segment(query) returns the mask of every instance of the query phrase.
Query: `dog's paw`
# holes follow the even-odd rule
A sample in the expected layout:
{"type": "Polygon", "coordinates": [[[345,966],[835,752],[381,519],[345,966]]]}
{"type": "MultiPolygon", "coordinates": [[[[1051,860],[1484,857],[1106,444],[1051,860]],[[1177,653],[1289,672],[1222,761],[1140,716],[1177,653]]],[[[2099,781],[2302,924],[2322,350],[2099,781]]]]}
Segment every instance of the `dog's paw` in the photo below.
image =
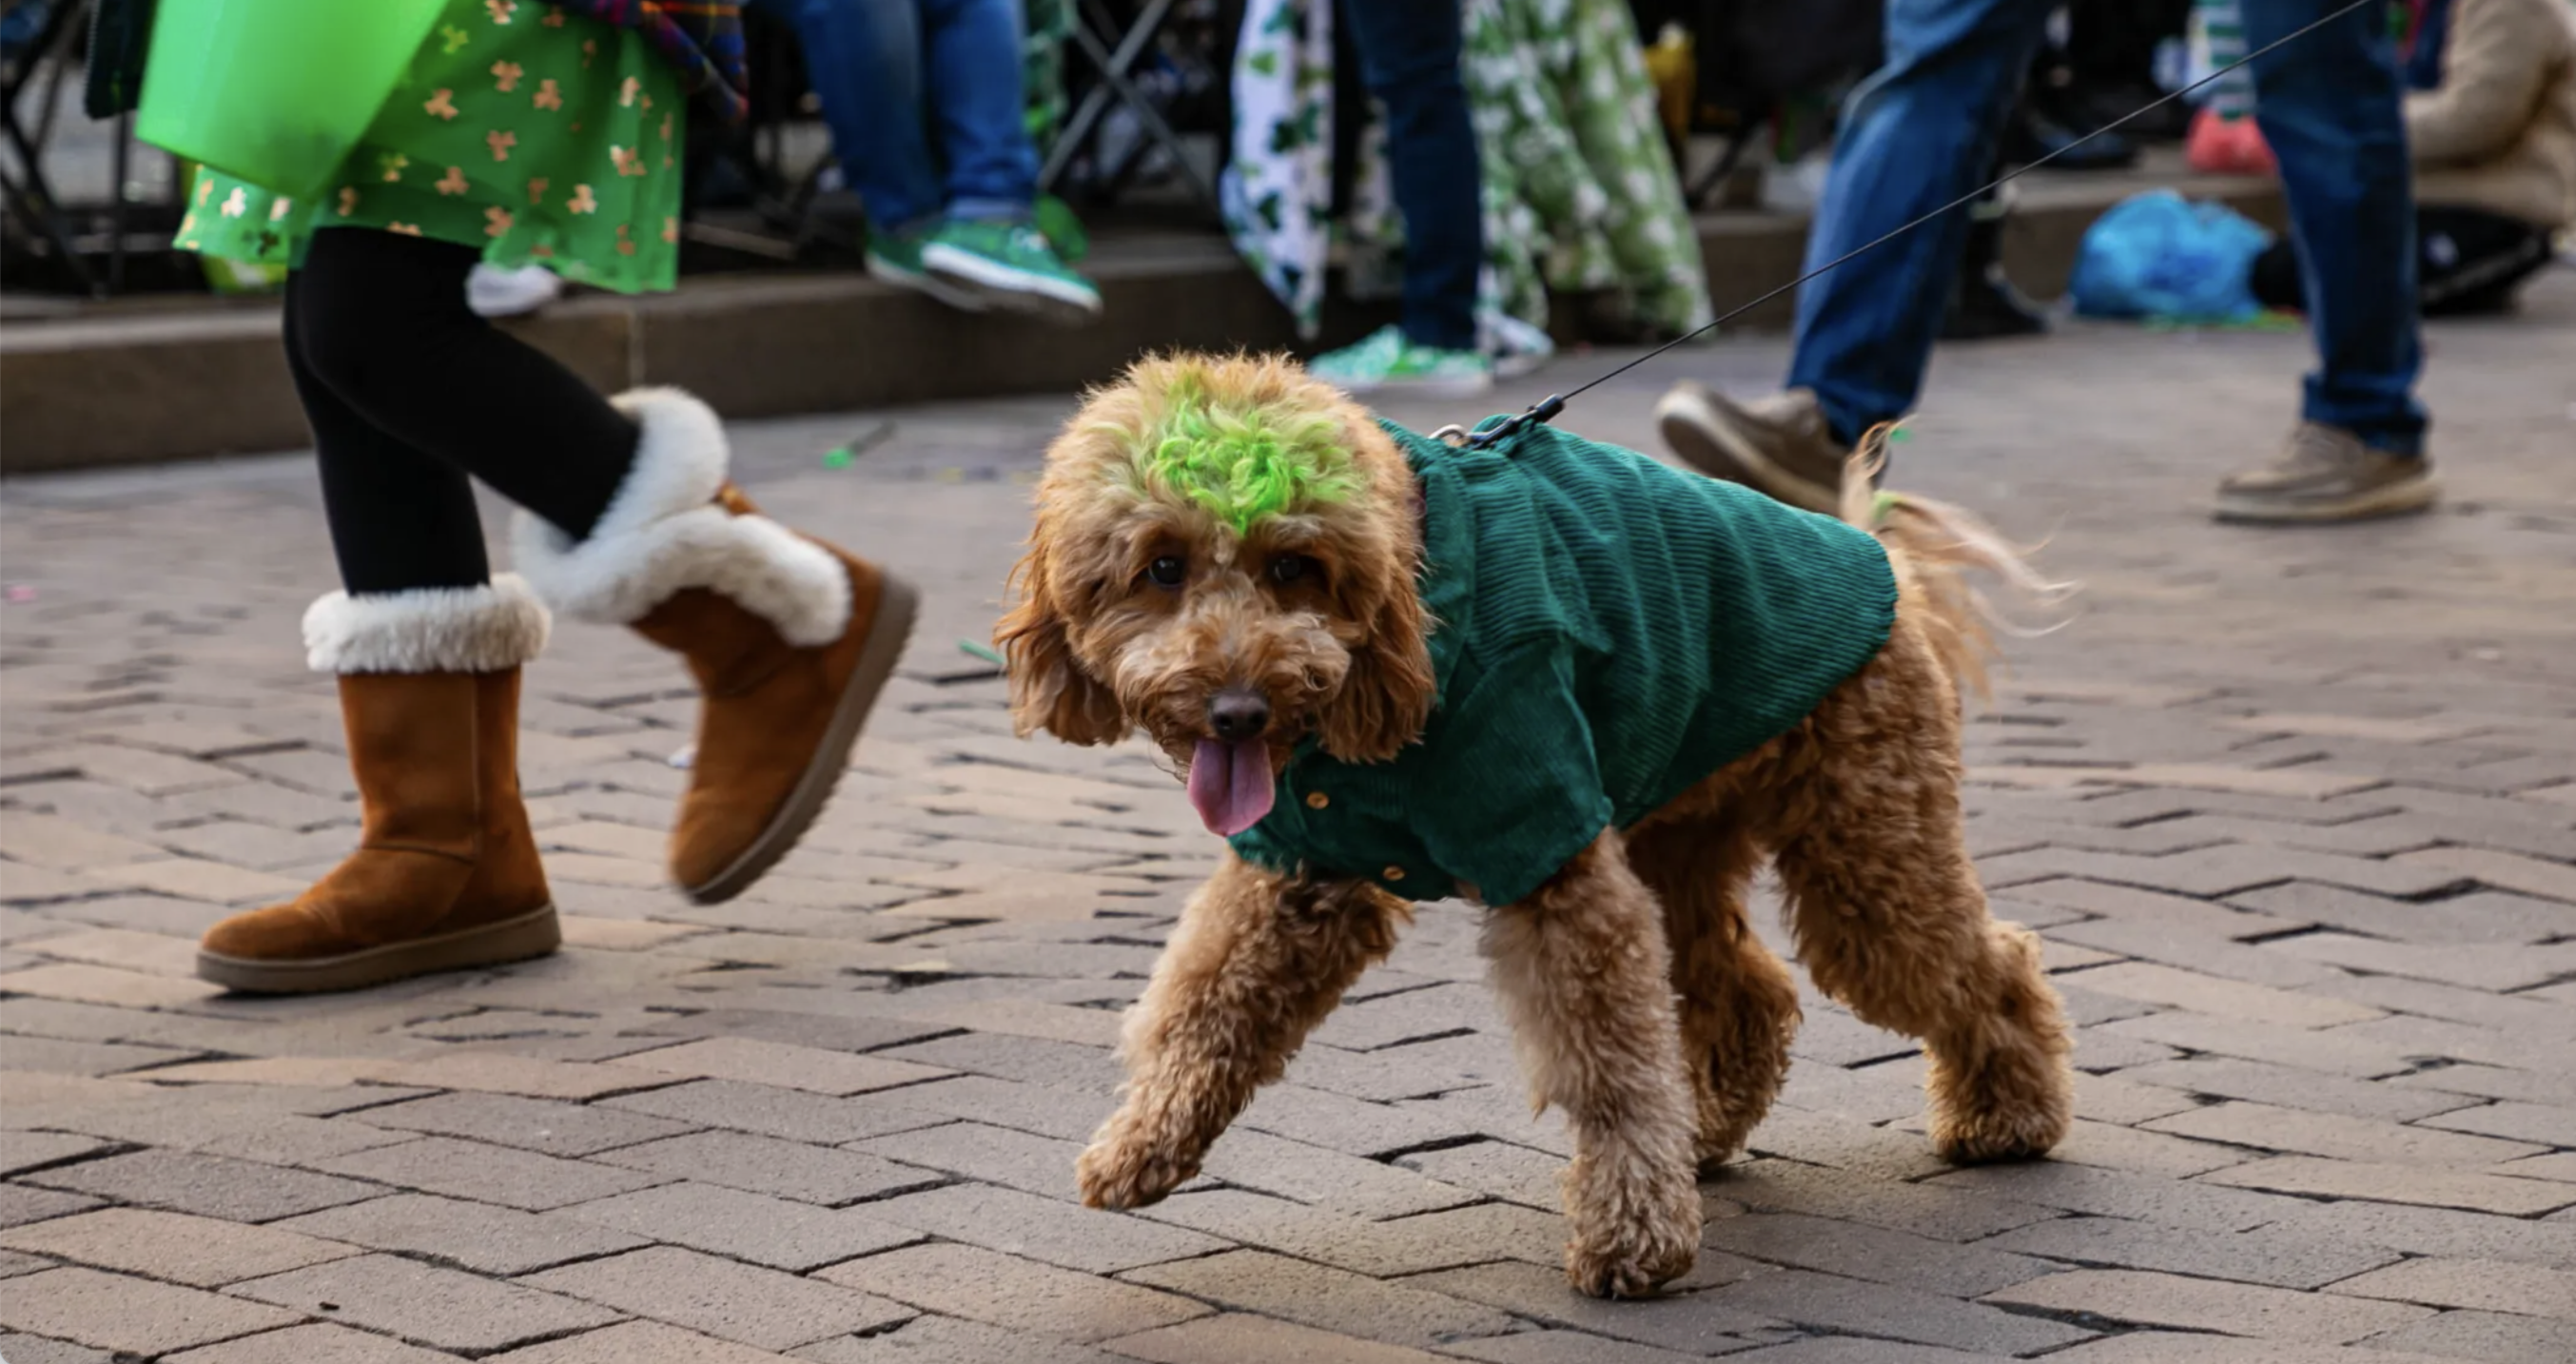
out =
{"type": "Polygon", "coordinates": [[[1978,1115],[1974,1120],[1934,1120],[1930,1125],[1935,1151],[1944,1159],[1957,1164],[1978,1164],[2034,1159],[2053,1149],[2066,1133],[2065,1119],[2045,1112],[2018,1113],[1990,1113],[1978,1115]]]}
{"type": "Polygon", "coordinates": [[[1973,1164],[2030,1159],[2044,1155],[2064,1139],[2072,1120],[2071,1074],[2062,1056],[2024,1052],[2014,1057],[2021,1065],[1995,1064],[1982,1068],[1973,1082],[1935,1056],[1928,1084],[1927,1128],[1937,1153],[1953,1163],[1973,1164]]]}
{"type": "Polygon", "coordinates": [[[1632,1164],[1579,1158],[1567,1181],[1569,1214],[1574,1226],[1564,1257],[1569,1281],[1576,1291],[1590,1296],[1612,1298],[1641,1296],[1692,1268],[1702,1236],[1705,1211],[1690,1166],[1678,1160],[1632,1164]]]}
{"type": "Polygon", "coordinates": [[[1097,1139],[1077,1160],[1077,1186],[1085,1205],[1096,1209],[1127,1210],[1155,1204],[1199,1172],[1199,1160],[1185,1158],[1144,1141],[1122,1136],[1097,1139]]]}
{"type": "Polygon", "coordinates": [[[1570,1284],[1578,1293],[1599,1298],[1632,1298],[1646,1296],[1658,1286],[1687,1272],[1694,1264],[1702,1227],[1697,1197],[1692,1198],[1687,1218],[1669,1212],[1612,1226],[1578,1230],[1566,1247],[1565,1265],[1570,1284]]]}
{"type": "Polygon", "coordinates": [[[1712,1122],[1704,1112],[1699,1133],[1693,1144],[1693,1156],[1699,1177],[1704,1180],[1718,1178],[1729,1163],[1745,1153],[1751,1131],[1767,1109],[1767,1105],[1749,1115],[1712,1122]]]}

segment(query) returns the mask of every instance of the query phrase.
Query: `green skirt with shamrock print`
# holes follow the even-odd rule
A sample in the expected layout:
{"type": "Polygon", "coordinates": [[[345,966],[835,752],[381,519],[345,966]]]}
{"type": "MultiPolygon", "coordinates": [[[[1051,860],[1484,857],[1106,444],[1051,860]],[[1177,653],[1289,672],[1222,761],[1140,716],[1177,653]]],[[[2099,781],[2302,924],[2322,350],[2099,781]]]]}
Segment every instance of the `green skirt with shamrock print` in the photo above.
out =
{"type": "Polygon", "coordinates": [[[297,264],[312,231],[327,227],[363,227],[480,247],[487,261],[506,266],[541,264],[570,280],[624,292],[669,289],[676,275],[684,99],[677,75],[636,32],[519,0],[450,0],[400,88],[382,109],[319,203],[297,202],[210,170],[200,169],[175,245],[216,257],[274,265],[297,264]]]}

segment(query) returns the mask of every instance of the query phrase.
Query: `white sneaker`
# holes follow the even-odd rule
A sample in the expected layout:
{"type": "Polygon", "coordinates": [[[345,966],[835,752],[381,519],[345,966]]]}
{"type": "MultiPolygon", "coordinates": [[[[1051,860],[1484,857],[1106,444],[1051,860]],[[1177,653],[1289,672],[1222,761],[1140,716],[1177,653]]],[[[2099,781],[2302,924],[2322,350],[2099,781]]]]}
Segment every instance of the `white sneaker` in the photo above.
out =
{"type": "Polygon", "coordinates": [[[1555,356],[1557,347],[1547,332],[1516,317],[1504,314],[1490,318],[1488,324],[1487,352],[1495,379],[1508,380],[1527,376],[1546,366],[1555,356]]]}
{"type": "Polygon", "coordinates": [[[1359,343],[1314,357],[1306,366],[1311,374],[1353,395],[1395,392],[1433,398],[1463,398],[1483,394],[1493,387],[1493,364],[1481,351],[1440,349],[1413,344],[1396,324],[1389,324],[1359,343]]]}
{"type": "Polygon", "coordinates": [[[533,264],[512,269],[477,263],[469,275],[467,290],[469,309],[484,318],[501,318],[533,313],[559,298],[564,287],[559,277],[545,267],[533,264]]]}

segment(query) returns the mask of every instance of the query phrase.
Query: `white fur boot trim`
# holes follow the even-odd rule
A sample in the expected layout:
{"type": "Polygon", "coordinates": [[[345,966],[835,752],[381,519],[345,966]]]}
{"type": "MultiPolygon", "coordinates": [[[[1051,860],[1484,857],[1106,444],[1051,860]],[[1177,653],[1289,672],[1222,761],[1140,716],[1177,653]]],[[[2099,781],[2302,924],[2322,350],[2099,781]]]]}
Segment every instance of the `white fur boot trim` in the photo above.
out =
{"type": "Polygon", "coordinates": [[[734,516],[712,501],[725,481],[730,456],[720,421],[709,407],[676,388],[635,389],[613,400],[643,431],[633,465],[588,538],[577,541],[535,515],[520,512],[513,529],[515,563],[538,594],[567,616],[596,623],[629,625],[684,588],[708,588],[771,622],[793,646],[818,646],[838,639],[850,619],[851,597],[848,573],[834,555],[763,516],[734,516]]]}
{"type": "Polygon", "coordinates": [[[338,591],[317,599],[303,616],[302,630],[312,670],[330,674],[377,673],[492,672],[517,667],[536,658],[546,643],[550,623],[547,611],[518,574],[501,574],[482,587],[417,589],[391,593],[353,595],[338,591]]]}

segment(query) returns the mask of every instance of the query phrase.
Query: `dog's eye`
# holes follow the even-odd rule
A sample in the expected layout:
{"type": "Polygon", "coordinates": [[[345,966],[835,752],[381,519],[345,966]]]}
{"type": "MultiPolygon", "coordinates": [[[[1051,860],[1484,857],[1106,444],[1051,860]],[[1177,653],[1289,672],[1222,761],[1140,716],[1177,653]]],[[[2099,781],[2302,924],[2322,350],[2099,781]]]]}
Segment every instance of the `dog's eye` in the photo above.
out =
{"type": "Polygon", "coordinates": [[[1320,576],[1320,566],[1312,557],[1296,554],[1281,554],[1269,559],[1268,573],[1274,583],[1285,585],[1308,581],[1320,576]]]}
{"type": "Polygon", "coordinates": [[[1184,558],[1172,555],[1156,557],[1147,567],[1146,574],[1149,580],[1162,588],[1179,588],[1186,581],[1188,565],[1184,558]]]}

